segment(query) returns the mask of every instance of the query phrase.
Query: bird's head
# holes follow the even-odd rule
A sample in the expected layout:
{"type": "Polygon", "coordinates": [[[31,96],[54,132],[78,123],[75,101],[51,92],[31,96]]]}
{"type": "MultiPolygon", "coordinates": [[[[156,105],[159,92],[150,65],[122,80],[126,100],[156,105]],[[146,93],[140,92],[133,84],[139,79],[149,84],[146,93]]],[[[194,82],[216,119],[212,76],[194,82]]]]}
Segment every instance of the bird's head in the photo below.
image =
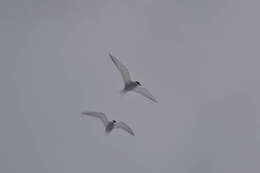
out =
{"type": "Polygon", "coordinates": [[[114,123],[116,123],[116,121],[114,120],[111,121],[114,123]]]}
{"type": "Polygon", "coordinates": [[[134,82],[138,85],[141,86],[141,83],[137,81],[134,82]]]}

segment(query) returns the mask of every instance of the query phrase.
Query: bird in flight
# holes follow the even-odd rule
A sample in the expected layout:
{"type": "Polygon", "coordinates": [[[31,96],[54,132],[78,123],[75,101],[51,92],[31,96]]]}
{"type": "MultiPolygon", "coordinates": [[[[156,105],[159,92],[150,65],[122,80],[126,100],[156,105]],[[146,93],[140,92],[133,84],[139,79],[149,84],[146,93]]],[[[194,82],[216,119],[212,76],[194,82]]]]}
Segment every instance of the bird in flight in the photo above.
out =
{"type": "Polygon", "coordinates": [[[121,63],[118,59],[111,54],[109,54],[110,57],[113,62],[119,71],[122,77],[124,84],[124,88],[120,92],[124,94],[130,91],[133,91],[140,94],[156,103],[158,102],[155,98],[147,89],[142,86],[140,82],[131,80],[130,74],[126,66],[121,63]]]}
{"type": "Polygon", "coordinates": [[[104,113],[100,112],[96,112],[86,111],[87,112],[82,112],[83,115],[87,115],[92,117],[96,117],[96,118],[100,119],[105,127],[105,131],[107,134],[111,132],[114,129],[118,129],[118,128],[122,129],[127,132],[133,136],[135,136],[135,135],[132,129],[125,123],[120,121],[121,122],[118,122],[114,120],[110,121],[108,120],[106,115],[104,113]]]}

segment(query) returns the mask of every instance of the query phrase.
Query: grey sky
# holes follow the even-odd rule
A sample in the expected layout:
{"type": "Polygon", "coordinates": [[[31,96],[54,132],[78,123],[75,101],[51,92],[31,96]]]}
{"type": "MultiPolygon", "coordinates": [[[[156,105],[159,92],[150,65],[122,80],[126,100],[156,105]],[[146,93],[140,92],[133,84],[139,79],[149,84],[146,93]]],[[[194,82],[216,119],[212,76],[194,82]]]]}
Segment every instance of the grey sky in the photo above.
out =
{"type": "Polygon", "coordinates": [[[239,0],[163,0],[159,1],[151,0],[111,1],[81,0],[70,1],[66,0],[5,0],[0,2],[0,73],[1,79],[0,96],[0,172],[9,173],[62,173],[81,172],[97,173],[104,172],[185,173],[243,173],[247,172],[256,173],[260,172],[260,107],[260,82],[259,78],[260,70],[259,2],[252,0],[245,1],[239,0]],[[158,105],[132,92],[121,98],[119,92],[122,87],[121,77],[108,56],[110,52],[117,57],[128,67],[133,78],[142,82],[158,100],[158,105]],[[115,131],[108,136],[104,135],[102,124],[94,119],[86,117],[82,118],[80,114],[84,110],[104,111],[110,119],[123,120],[132,127],[137,136],[133,137],[121,131],[115,131]]]}

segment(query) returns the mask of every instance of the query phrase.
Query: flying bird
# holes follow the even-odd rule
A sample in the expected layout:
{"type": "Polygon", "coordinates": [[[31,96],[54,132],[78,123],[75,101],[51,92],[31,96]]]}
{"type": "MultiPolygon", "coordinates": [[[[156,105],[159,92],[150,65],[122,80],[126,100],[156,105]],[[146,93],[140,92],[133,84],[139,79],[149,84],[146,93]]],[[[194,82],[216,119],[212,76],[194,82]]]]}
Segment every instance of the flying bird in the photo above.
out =
{"type": "Polygon", "coordinates": [[[110,57],[113,62],[119,71],[122,77],[124,83],[124,87],[121,91],[122,94],[124,94],[130,91],[133,91],[140,94],[149,99],[157,103],[157,101],[153,95],[145,88],[143,87],[139,81],[133,81],[130,76],[130,74],[126,66],[121,63],[118,59],[111,54],[109,54],[110,57]]]}
{"type": "Polygon", "coordinates": [[[105,127],[105,131],[107,134],[111,132],[114,129],[118,129],[118,128],[122,129],[127,132],[133,136],[135,136],[135,135],[132,129],[125,123],[120,121],[121,122],[118,122],[114,120],[110,121],[108,120],[106,115],[104,113],[100,112],[96,112],[86,111],[87,112],[82,112],[83,115],[87,115],[92,117],[96,117],[96,118],[100,119],[105,127]]]}

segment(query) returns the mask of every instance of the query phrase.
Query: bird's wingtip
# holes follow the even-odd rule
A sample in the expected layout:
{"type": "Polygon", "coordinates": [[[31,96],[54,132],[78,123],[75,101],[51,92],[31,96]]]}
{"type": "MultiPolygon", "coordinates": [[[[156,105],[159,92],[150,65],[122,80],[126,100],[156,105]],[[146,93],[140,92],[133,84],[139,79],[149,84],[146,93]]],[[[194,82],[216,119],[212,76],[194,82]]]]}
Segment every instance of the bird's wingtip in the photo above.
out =
{"type": "Polygon", "coordinates": [[[80,113],[83,115],[88,115],[89,112],[87,111],[85,111],[80,113]]]}

